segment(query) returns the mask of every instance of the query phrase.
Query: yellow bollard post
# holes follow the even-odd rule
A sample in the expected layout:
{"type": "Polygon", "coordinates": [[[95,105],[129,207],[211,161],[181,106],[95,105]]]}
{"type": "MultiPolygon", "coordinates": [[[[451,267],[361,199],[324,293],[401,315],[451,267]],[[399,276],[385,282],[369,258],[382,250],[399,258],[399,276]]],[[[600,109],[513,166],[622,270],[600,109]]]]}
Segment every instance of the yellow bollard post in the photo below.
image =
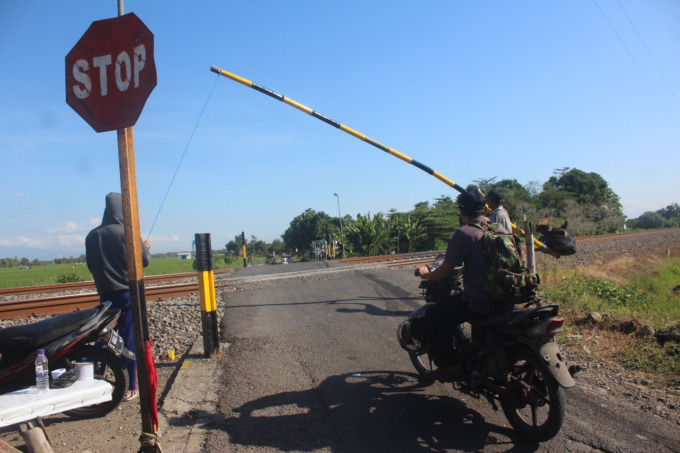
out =
{"type": "Polygon", "coordinates": [[[210,234],[202,234],[196,233],[195,238],[197,255],[196,259],[197,263],[200,302],[203,333],[204,354],[208,359],[215,352],[219,350],[219,340],[213,268],[212,267],[212,258],[210,234]]]}

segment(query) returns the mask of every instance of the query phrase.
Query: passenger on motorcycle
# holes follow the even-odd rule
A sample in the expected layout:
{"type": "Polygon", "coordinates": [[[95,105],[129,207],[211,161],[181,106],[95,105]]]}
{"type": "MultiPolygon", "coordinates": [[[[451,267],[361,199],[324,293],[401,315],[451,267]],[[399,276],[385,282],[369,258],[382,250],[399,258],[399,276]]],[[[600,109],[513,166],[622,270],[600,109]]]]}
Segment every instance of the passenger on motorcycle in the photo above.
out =
{"type": "MultiPolygon", "coordinates": [[[[431,273],[426,265],[418,269],[421,278],[433,281],[448,278],[454,269],[464,264],[463,281],[463,292],[457,292],[446,299],[428,306],[424,317],[417,321],[413,327],[413,335],[420,341],[429,346],[431,356],[438,368],[440,380],[459,380],[463,377],[459,365],[456,361],[452,339],[453,328],[458,325],[503,310],[503,306],[491,298],[484,288],[483,282],[486,278],[482,240],[484,234],[483,230],[471,224],[490,221],[485,216],[486,208],[484,195],[478,187],[458,196],[457,201],[462,217],[464,225],[454,233],[448,245],[443,263],[431,273]]],[[[508,233],[500,226],[499,231],[508,233]]]]}

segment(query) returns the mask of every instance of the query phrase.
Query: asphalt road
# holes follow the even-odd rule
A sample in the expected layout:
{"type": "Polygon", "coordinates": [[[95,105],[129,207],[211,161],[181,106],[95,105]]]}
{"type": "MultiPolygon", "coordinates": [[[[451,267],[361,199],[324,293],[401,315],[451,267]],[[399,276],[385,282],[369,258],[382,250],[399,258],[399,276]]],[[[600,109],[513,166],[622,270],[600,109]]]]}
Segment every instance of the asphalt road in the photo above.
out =
{"type": "Polygon", "coordinates": [[[515,434],[500,411],[494,412],[488,402],[460,394],[445,384],[424,385],[419,382],[406,353],[398,345],[395,335],[397,325],[414,309],[424,303],[417,288],[418,280],[408,269],[369,268],[351,271],[323,263],[294,264],[241,269],[231,277],[238,282],[251,275],[278,272],[277,278],[258,283],[238,283],[238,291],[224,294],[225,312],[221,333],[231,343],[225,354],[219,394],[219,413],[203,451],[260,452],[301,451],[356,452],[487,452],[516,451],[637,452],[644,451],[667,452],[680,450],[680,427],[661,418],[642,412],[598,388],[582,383],[566,391],[567,413],[562,432],[551,441],[538,445],[526,442],[515,434]]]}

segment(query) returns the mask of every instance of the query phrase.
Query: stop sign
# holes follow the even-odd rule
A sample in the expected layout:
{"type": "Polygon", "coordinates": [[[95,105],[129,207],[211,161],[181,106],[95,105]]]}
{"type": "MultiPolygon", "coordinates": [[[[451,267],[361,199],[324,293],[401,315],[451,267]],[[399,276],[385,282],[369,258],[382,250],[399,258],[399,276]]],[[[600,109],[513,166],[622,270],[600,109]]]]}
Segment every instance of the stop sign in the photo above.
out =
{"type": "Polygon", "coordinates": [[[66,101],[95,131],[100,132],[122,129],[133,126],[139,117],[147,99],[157,82],[154,54],[154,45],[153,34],[133,12],[123,16],[93,22],[81,38],[66,56],[66,101]]]}

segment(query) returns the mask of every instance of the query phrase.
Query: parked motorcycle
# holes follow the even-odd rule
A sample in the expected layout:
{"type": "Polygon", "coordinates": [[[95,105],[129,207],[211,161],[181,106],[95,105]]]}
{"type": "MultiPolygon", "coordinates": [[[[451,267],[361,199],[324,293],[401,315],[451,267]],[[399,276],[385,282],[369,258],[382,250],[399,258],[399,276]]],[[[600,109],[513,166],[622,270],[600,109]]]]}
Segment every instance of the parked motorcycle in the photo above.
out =
{"type": "MultiPolygon", "coordinates": [[[[538,299],[523,306],[457,326],[452,326],[452,336],[456,357],[461,365],[464,378],[459,382],[453,382],[454,389],[476,398],[485,397],[494,409],[498,411],[498,401],[508,421],[521,436],[532,442],[544,442],[556,436],[563,424],[565,408],[563,388],[575,386],[573,375],[580,370],[577,365],[568,365],[553,336],[561,331],[564,320],[557,317],[560,308],[556,304],[542,305],[538,299]]],[[[401,345],[408,353],[415,368],[423,379],[434,381],[439,375],[425,345],[419,342],[412,334],[413,320],[424,316],[428,304],[437,303],[453,292],[462,291],[462,268],[456,268],[452,277],[438,281],[422,280],[419,286],[423,291],[427,304],[414,311],[398,328],[398,338],[401,345]]],[[[429,267],[432,272],[443,262],[444,256],[440,255],[429,267]]]]}
{"type": "MultiPolygon", "coordinates": [[[[61,368],[65,369],[64,377],[72,377],[71,384],[75,379],[75,363],[86,362],[93,363],[94,378],[108,381],[113,388],[112,400],[99,404],[68,410],[65,414],[79,418],[99,417],[106,414],[118,407],[124,397],[128,387],[128,373],[119,355],[134,359],[134,354],[125,348],[121,338],[114,329],[121,310],[110,308],[111,302],[105,302],[94,308],[56,316],[30,324],[0,329],[0,393],[3,394],[35,385],[35,369],[34,364],[38,349],[44,349],[49,362],[50,371],[61,368]]],[[[52,380],[50,386],[67,386],[69,379],[52,380]]]]}

